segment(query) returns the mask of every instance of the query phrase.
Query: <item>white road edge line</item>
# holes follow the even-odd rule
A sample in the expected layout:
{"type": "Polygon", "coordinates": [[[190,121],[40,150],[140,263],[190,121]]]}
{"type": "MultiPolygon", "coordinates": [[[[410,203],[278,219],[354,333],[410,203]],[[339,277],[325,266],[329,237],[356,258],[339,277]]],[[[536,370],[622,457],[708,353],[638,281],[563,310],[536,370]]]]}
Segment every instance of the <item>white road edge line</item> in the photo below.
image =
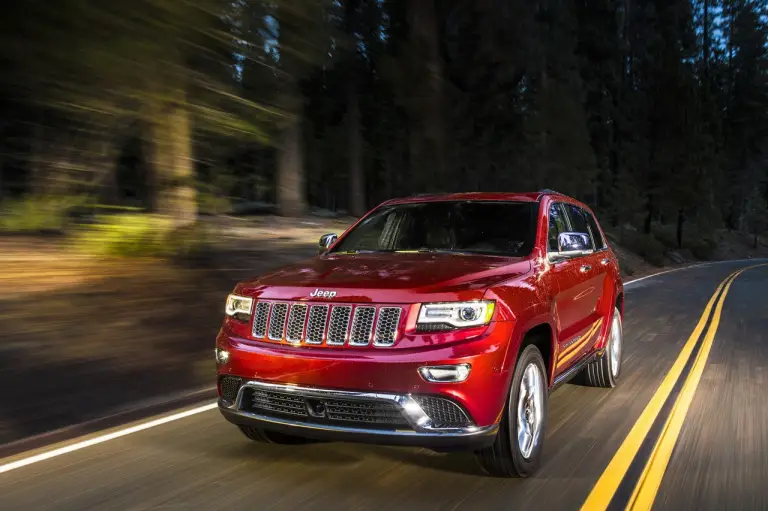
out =
{"type": "Polygon", "coordinates": [[[168,423],[179,420],[201,413],[212,410],[217,408],[217,403],[212,403],[207,405],[201,406],[124,429],[116,431],[49,451],[8,463],[0,466],[0,473],[3,473],[49,459],[112,440],[168,423]]]}
{"type": "MultiPolygon", "coordinates": [[[[12,462],[0,466],[0,474],[19,468],[66,454],[135,433],[215,409],[219,406],[216,402],[198,407],[127,428],[79,442],[12,462]]],[[[764,259],[745,259],[741,260],[716,261],[672,269],[649,275],[623,283],[625,287],[637,282],[671,272],[695,268],[707,265],[725,263],[735,263],[745,261],[758,261],[764,259]]]]}

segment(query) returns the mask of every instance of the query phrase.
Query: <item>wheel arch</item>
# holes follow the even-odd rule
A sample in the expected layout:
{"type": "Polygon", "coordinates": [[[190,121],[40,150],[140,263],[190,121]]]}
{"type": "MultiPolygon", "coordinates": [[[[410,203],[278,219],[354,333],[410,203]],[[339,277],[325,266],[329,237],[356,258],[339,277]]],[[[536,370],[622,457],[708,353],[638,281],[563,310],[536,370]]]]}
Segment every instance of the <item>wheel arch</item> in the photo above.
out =
{"type": "Polygon", "coordinates": [[[620,315],[623,320],[624,316],[624,293],[623,291],[619,291],[614,302],[615,307],[619,310],[620,315]]]}
{"type": "Polygon", "coordinates": [[[554,359],[556,351],[556,342],[553,328],[548,321],[544,321],[530,327],[522,334],[520,344],[515,357],[515,361],[520,353],[529,345],[534,344],[539,350],[544,360],[547,371],[547,383],[549,387],[553,381],[554,359]]]}

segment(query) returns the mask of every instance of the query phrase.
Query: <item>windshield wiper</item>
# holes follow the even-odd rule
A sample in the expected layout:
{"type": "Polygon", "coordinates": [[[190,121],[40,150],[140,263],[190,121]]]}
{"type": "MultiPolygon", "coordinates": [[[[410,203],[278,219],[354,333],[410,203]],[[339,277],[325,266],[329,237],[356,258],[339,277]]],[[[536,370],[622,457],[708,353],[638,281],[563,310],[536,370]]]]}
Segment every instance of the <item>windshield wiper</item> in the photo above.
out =
{"type": "Polygon", "coordinates": [[[426,248],[428,249],[401,250],[395,251],[397,253],[438,253],[467,255],[468,254],[474,254],[475,252],[450,249],[426,248]]]}
{"type": "Polygon", "coordinates": [[[349,250],[333,252],[328,255],[336,254],[340,254],[344,255],[349,254],[366,254],[381,253],[385,253],[394,252],[391,250],[378,250],[356,249],[349,250]]]}

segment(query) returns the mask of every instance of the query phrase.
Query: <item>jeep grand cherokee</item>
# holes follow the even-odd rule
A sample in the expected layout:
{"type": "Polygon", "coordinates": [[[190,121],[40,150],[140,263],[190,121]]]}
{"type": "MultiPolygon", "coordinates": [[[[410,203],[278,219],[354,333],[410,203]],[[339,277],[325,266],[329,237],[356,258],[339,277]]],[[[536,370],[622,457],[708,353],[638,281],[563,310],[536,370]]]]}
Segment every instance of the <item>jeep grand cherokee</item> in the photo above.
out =
{"type": "Polygon", "coordinates": [[[328,440],[423,446],[437,450],[470,449],[488,474],[527,477],[540,465],[550,391],[575,377],[598,387],[615,387],[621,369],[622,345],[623,287],[617,262],[592,211],[585,204],[553,191],[532,193],[471,193],[422,196],[386,201],[362,217],[343,234],[322,236],[316,257],[237,284],[226,302],[224,322],[215,343],[220,412],[249,438],[258,442],[293,443],[328,440]]]}

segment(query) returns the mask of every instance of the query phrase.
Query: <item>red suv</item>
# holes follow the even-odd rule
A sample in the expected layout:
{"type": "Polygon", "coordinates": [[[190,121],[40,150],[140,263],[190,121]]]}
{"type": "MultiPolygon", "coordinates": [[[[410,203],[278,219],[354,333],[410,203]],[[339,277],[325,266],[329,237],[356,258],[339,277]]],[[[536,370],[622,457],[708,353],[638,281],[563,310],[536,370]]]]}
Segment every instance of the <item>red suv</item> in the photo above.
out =
{"type": "Polygon", "coordinates": [[[576,376],[590,386],[615,387],[621,369],[623,292],[618,263],[589,207],[571,198],[551,191],[532,193],[471,193],[422,196],[386,201],[368,213],[340,236],[322,236],[317,257],[238,284],[227,299],[224,322],[216,341],[220,413],[250,438],[259,442],[286,443],[332,440],[430,447],[436,450],[473,449],[482,467],[492,475],[525,477],[534,473],[540,462],[551,390],[576,376]]]}

